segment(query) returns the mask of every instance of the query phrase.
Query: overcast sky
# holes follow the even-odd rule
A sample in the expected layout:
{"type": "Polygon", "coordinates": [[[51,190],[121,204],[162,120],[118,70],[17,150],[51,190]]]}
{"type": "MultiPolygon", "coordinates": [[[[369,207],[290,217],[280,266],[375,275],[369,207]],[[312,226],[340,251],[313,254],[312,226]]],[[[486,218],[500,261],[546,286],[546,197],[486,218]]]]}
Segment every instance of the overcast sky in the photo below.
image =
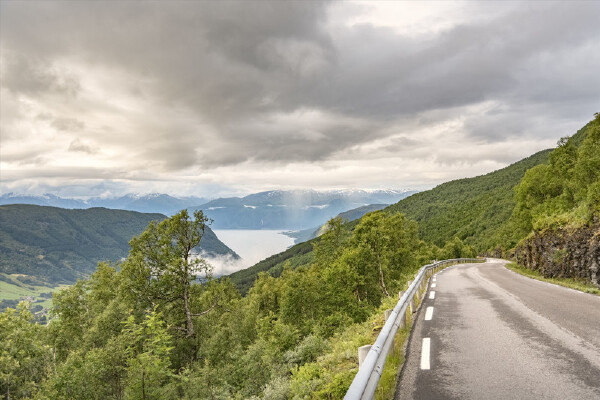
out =
{"type": "Polygon", "coordinates": [[[1,191],[37,194],[49,192],[64,196],[118,195],[130,192],[212,196],[239,194],[279,188],[428,188],[445,181],[487,173],[551,146],[561,137],[574,134],[600,110],[600,1],[541,2],[431,2],[154,1],[0,1],[0,6],[0,122],[1,136],[0,157],[1,191]]]}

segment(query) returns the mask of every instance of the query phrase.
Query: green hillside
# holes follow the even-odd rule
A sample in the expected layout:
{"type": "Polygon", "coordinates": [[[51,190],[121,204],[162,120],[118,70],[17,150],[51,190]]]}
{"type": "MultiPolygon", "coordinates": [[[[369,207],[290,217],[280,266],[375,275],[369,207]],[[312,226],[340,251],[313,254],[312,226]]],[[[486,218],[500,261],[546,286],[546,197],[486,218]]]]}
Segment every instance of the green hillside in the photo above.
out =
{"type": "MultiPolygon", "coordinates": [[[[20,278],[25,283],[72,283],[78,278],[91,274],[99,261],[117,261],[127,256],[129,249],[129,242],[133,236],[139,235],[147,227],[149,222],[164,220],[166,216],[159,214],[148,214],[129,211],[100,208],[82,209],[66,209],[29,205],[2,205],[0,209],[0,273],[28,275],[20,278]]],[[[222,243],[211,230],[207,230],[201,244],[201,249],[211,254],[236,254],[222,243]]]]}
{"type": "MultiPolygon", "coordinates": [[[[493,249],[499,246],[506,250],[512,248],[523,236],[523,232],[512,232],[509,222],[516,204],[515,189],[527,171],[538,165],[547,163],[553,150],[548,148],[502,169],[481,176],[456,180],[442,184],[429,191],[421,192],[402,200],[386,209],[392,212],[402,212],[409,218],[417,221],[421,238],[440,247],[456,236],[467,244],[472,245],[480,252],[493,249]]],[[[591,121],[568,140],[575,146],[580,145],[584,140],[591,126],[591,121]]]]}
{"type": "Polygon", "coordinates": [[[441,246],[455,236],[468,244],[475,246],[478,251],[483,251],[496,247],[498,243],[497,232],[509,219],[515,206],[513,190],[528,169],[547,161],[551,150],[544,150],[502,169],[481,176],[451,181],[440,185],[431,190],[415,194],[387,208],[387,211],[405,213],[409,218],[418,222],[420,237],[428,242],[441,246]]]}
{"type": "Polygon", "coordinates": [[[310,241],[300,243],[280,253],[271,256],[246,269],[235,272],[228,276],[242,294],[245,295],[253,285],[260,272],[267,272],[272,276],[279,276],[283,270],[283,266],[286,262],[292,267],[297,267],[303,265],[309,265],[312,261],[312,255],[314,239],[310,241]]]}

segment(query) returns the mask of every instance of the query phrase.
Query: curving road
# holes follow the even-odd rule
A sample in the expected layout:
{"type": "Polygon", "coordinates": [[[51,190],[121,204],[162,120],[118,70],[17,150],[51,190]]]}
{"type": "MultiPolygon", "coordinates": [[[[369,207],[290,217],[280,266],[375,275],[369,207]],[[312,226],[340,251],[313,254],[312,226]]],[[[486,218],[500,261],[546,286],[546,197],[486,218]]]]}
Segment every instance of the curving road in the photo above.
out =
{"type": "Polygon", "coordinates": [[[488,263],[456,265],[438,273],[435,281],[431,281],[424,301],[419,310],[407,350],[407,359],[403,367],[395,399],[523,399],[600,399],[600,297],[527,278],[506,269],[502,260],[488,260],[488,263]]]}

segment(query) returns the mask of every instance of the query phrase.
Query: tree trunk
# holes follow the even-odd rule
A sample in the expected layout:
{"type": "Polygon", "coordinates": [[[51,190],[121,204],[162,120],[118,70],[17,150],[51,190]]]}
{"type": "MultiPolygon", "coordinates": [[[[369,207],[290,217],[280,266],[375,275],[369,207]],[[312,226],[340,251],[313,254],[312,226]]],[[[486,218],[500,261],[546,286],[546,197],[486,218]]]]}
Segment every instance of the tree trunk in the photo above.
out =
{"type": "Polygon", "coordinates": [[[186,325],[187,337],[190,337],[194,335],[194,330],[192,318],[192,314],[190,310],[189,303],[189,289],[186,284],[184,288],[183,301],[184,299],[184,305],[186,316],[186,325]]]}
{"type": "Polygon", "coordinates": [[[381,262],[379,262],[379,268],[381,284],[383,290],[386,296],[389,297],[389,294],[386,288],[384,280],[384,276],[382,268],[381,262]]]}
{"type": "Polygon", "coordinates": [[[145,371],[142,371],[142,399],[145,400],[146,400],[145,387],[145,371]]]}

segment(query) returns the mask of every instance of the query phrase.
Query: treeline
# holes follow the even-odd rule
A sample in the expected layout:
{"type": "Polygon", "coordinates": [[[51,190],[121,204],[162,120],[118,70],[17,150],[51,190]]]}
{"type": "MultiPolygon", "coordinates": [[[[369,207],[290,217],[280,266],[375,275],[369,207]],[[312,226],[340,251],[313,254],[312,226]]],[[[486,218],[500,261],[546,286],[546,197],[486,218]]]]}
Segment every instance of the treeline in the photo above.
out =
{"type": "Polygon", "coordinates": [[[515,191],[516,205],[511,221],[511,229],[517,232],[517,236],[524,236],[533,231],[566,227],[576,228],[592,224],[600,214],[600,113],[595,113],[595,119],[576,136],[563,138],[558,142],[558,146],[550,155],[548,163],[529,169],[515,191]]]}
{"type": "Polygon", "coordinates": [[[263,272],[244,298],[229,279],[211,280],[209,266],[191,251],[203,235],[206,219],[200,211],[191,217],[184,211],[165,221],[150,224],[147,230],[130,242],[131,252],[119,268],[103,263],[91,277],[55,294],[51,321],[47,327],[29,323],[31,315],[24,305],[0,314],[1,358],[0,391],[4,397],[46,399],[153,399],[342,398],[356,371],[355,341],[360,325],[370,333],[373,329],[368,321],[384,301],[395,301],[397,293],[422,265],[432,259],[474,255],[473,250],[456,240],[441,250],[418,239],[417,225],[400,214],[391,214],[380,211],[366,215],[352,230],[339,219],[330,220],[328,232],[315,242],[312,263],[294,269],[288,264],[277,279],[263,272]]]}

